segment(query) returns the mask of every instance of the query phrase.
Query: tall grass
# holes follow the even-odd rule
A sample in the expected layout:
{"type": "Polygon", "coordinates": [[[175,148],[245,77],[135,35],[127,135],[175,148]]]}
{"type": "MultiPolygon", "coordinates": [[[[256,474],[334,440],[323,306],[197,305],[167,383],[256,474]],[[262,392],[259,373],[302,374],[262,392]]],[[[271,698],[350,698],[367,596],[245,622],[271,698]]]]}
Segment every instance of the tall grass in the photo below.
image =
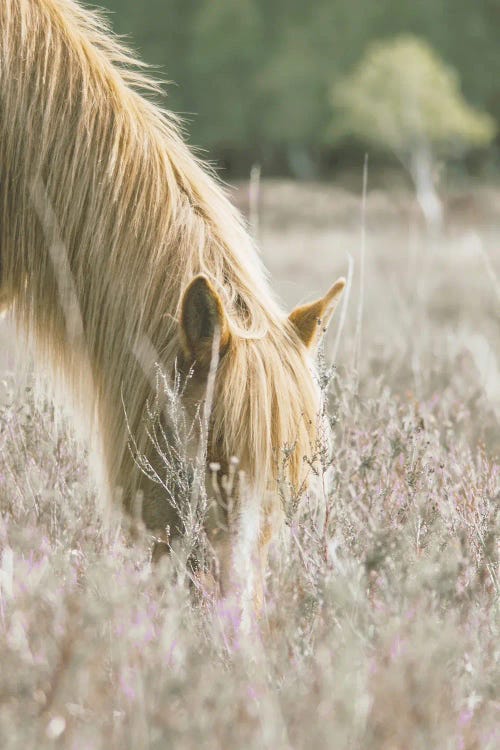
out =
{"type": "MultiPolygon", "coordinates": [[[[459,334],[455,293],[445,285],[459,272],[457,257],[433,259],[423,283],[424,297],[388,295],[387,262],[397,269],[402,257],[373,258],[368,211],[368,243],[359,374],[351,369],[357,340],[347,330],[339,349],[339,368],[323,376],[334,440],[330,454],[324,453],[315,488],[291,516],[272,552],[262,619],[249,628],[241,628],[238,609],[198,595],[183,547],[153,568],[150,563],[152,539],[117,515],[106,529],[87,480],[85,454],[49,404],[36,400],[30,390],[19,392],[10,379],[0,421],[0,748],[16,750],[54,748],[283,748],[492,750],[499,746],[498,715],[498,549],[500,481],[498,418],[477,359],[459,334]],[[393,306],[401,305],[401,314],[396,320],[393,306]]],[[[469,317],[495,345],[496,307],[489,302],[492,291],[486,277],[473,281],[484,297],[469,317]]],[[[266,243],[265,213],[260,228],[266,243]]]]}

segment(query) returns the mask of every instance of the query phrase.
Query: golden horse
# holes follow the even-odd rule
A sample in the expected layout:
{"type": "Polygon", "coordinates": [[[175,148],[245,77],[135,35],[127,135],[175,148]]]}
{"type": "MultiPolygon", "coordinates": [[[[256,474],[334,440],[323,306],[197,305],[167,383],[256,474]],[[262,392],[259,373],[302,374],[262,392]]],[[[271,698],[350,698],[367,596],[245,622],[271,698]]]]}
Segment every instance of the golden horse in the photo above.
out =
{"type": "Polygon", "coordinates": [[[261,560],[274,531],[281,506],[279,483],[298,493],[306,487],[317,434],[319,399],[312,354],[345,285],[340,278],[322,299],[285,314],[272,296],[261,263],[243,222],[208,169],[199,163],[182,140],[176,118],[151,101],[159,87],[111,33],[102,17],[71,0],[3,0],[0,7],[0,306],[10,309],[17,325],[32,337],[39,355],[63,381],[92,432],[99,432],[107,493],[120,488],[124,506],[130,512],[140,495],[144,522],[153,530],[169,528],[171,536],[183,532],[182,509],[165,477],[164,458],[174,429],[160,403],[160,438],[154,441],[145,413],[161,401],[155,391],[155,365],[172,381],[183,382],[177,393],[188,422],[199,425],[191,431],[193,457],[202,451],[206,473],[203,490],[218,507],[206,527],[219,559],[221,587],[227,591],[232,579],[236,531],[227,518],[228,502],[220,493],[214,498],[210,467],[218,463],[221,475],[228,474],[233,455],[240,460],[230,508],[240,518],[251,505],[258,517],[256,542],[261,560]],[[210,410],[205,409],[209,384],[210,410]]]}

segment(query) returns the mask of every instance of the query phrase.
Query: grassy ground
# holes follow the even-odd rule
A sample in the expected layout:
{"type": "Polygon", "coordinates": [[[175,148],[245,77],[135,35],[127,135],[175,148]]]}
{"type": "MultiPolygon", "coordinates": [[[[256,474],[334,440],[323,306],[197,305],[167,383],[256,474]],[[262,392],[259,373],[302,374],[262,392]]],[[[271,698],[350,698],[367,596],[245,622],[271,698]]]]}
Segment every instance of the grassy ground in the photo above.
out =
{"type": "MultiPolygon", "coordinates": [[[[245,633],[230,607],[212,607],[194,600],[185,571],[174,556],[151,571],[147,537],[133,542],[117,520],[105,531],[86,478],[85,455],[49,404],[41,402],[6,371],[13,368],[5,353],[0,430],[0,747],[6,750],[56,747],[80,750],[99,748],[361,748],[369,750],[492,750],[499,746],[498,549],[500,482],[500,291],[499,194],[486,190],[448,197],[444,232],[432,237],[426,233],[411,199],[405,194],[370,192],[367,205],[364,281],[362,285],[360,198],[331,187],[264,184],[260,198],[260,241],[277,289],[290,306],[326,289],[335,276],[352,268],[352,283],[330,391],[335,440],[326,513],[314,495],[306,501],[273,551],[262,623],[245,633]]],[[[335,323],[326,357],[336,348],[335,323]]],[[[245,207],[245,189],[241,187],[234,198],[245,207]]]]}

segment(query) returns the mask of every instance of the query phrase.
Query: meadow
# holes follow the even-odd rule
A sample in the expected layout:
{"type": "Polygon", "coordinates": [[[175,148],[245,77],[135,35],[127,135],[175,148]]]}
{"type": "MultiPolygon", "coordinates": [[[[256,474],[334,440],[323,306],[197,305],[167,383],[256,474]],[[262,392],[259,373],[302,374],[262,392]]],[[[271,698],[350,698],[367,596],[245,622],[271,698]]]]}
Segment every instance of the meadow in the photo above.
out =
{"type": "MultiPolygon", "coordinates": [[[[317,489],[296,509],[272,551],[262,618],[244,629],[234,608],[196,595],[181,550],[152,568],[150,537],[118,515],[105,525],[89,479],[85,451],[66,422],[33,385],[30,366],[6,321],[0,332],[0,745],[1,750],[214,748],[340,750],[494,750],[500,743],[498,564],[500,466],[500,191],[490,186],[446,191],[443,229],[429,231],[406,187],[369,186],[364,210],[357,175],[349,189],[316,183],[264,182],[251,211],[256,235],[276,290],[289,307],[323,293],[340,273],[349,277],[349,292],[328,333],[321,370],[334,437],[331,455],[325,455],[317,489]]],[[[232,189],[235,202],[249,213],[247,184],[232,189]]]]}

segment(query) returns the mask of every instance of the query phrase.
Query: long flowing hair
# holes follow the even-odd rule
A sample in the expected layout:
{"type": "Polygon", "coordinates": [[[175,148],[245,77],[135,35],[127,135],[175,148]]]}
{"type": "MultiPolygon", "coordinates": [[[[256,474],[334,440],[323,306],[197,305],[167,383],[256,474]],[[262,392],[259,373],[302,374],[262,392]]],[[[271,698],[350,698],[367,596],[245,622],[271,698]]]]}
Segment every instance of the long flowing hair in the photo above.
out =
{"type": "Polygon", "coordinates": [[[318,396],[303,345],[270,292],[266,276],[247,229],[215,178],[183,142],[178,119],[152,101],[159,87],[129,51],[111,33],[103,16],[70,0],[2,0],[0,16],[0,286],[12,296],[15,320],[34,337],[40,352],[75,394],[82,409],[101,430],[105,463],[111,486],[138,487],[137,470],[128,452],[125,415],[137,446],[147,445],[142,416],[151,391],[151,381],[136,356],[145,340],[167,368],[179,352],[178,319],[182,292],[196,274],[205,273],[219,293],[227,311],[233,336],[231,349],[220,364],[211,425],[214,441],[226,455],[238,455],[252,480],[263,488],[277,477],[280,449],[292,446],[287,469],[290,481],[299,486],[304,472],[304,456],[309,455],[318,396]]]}

